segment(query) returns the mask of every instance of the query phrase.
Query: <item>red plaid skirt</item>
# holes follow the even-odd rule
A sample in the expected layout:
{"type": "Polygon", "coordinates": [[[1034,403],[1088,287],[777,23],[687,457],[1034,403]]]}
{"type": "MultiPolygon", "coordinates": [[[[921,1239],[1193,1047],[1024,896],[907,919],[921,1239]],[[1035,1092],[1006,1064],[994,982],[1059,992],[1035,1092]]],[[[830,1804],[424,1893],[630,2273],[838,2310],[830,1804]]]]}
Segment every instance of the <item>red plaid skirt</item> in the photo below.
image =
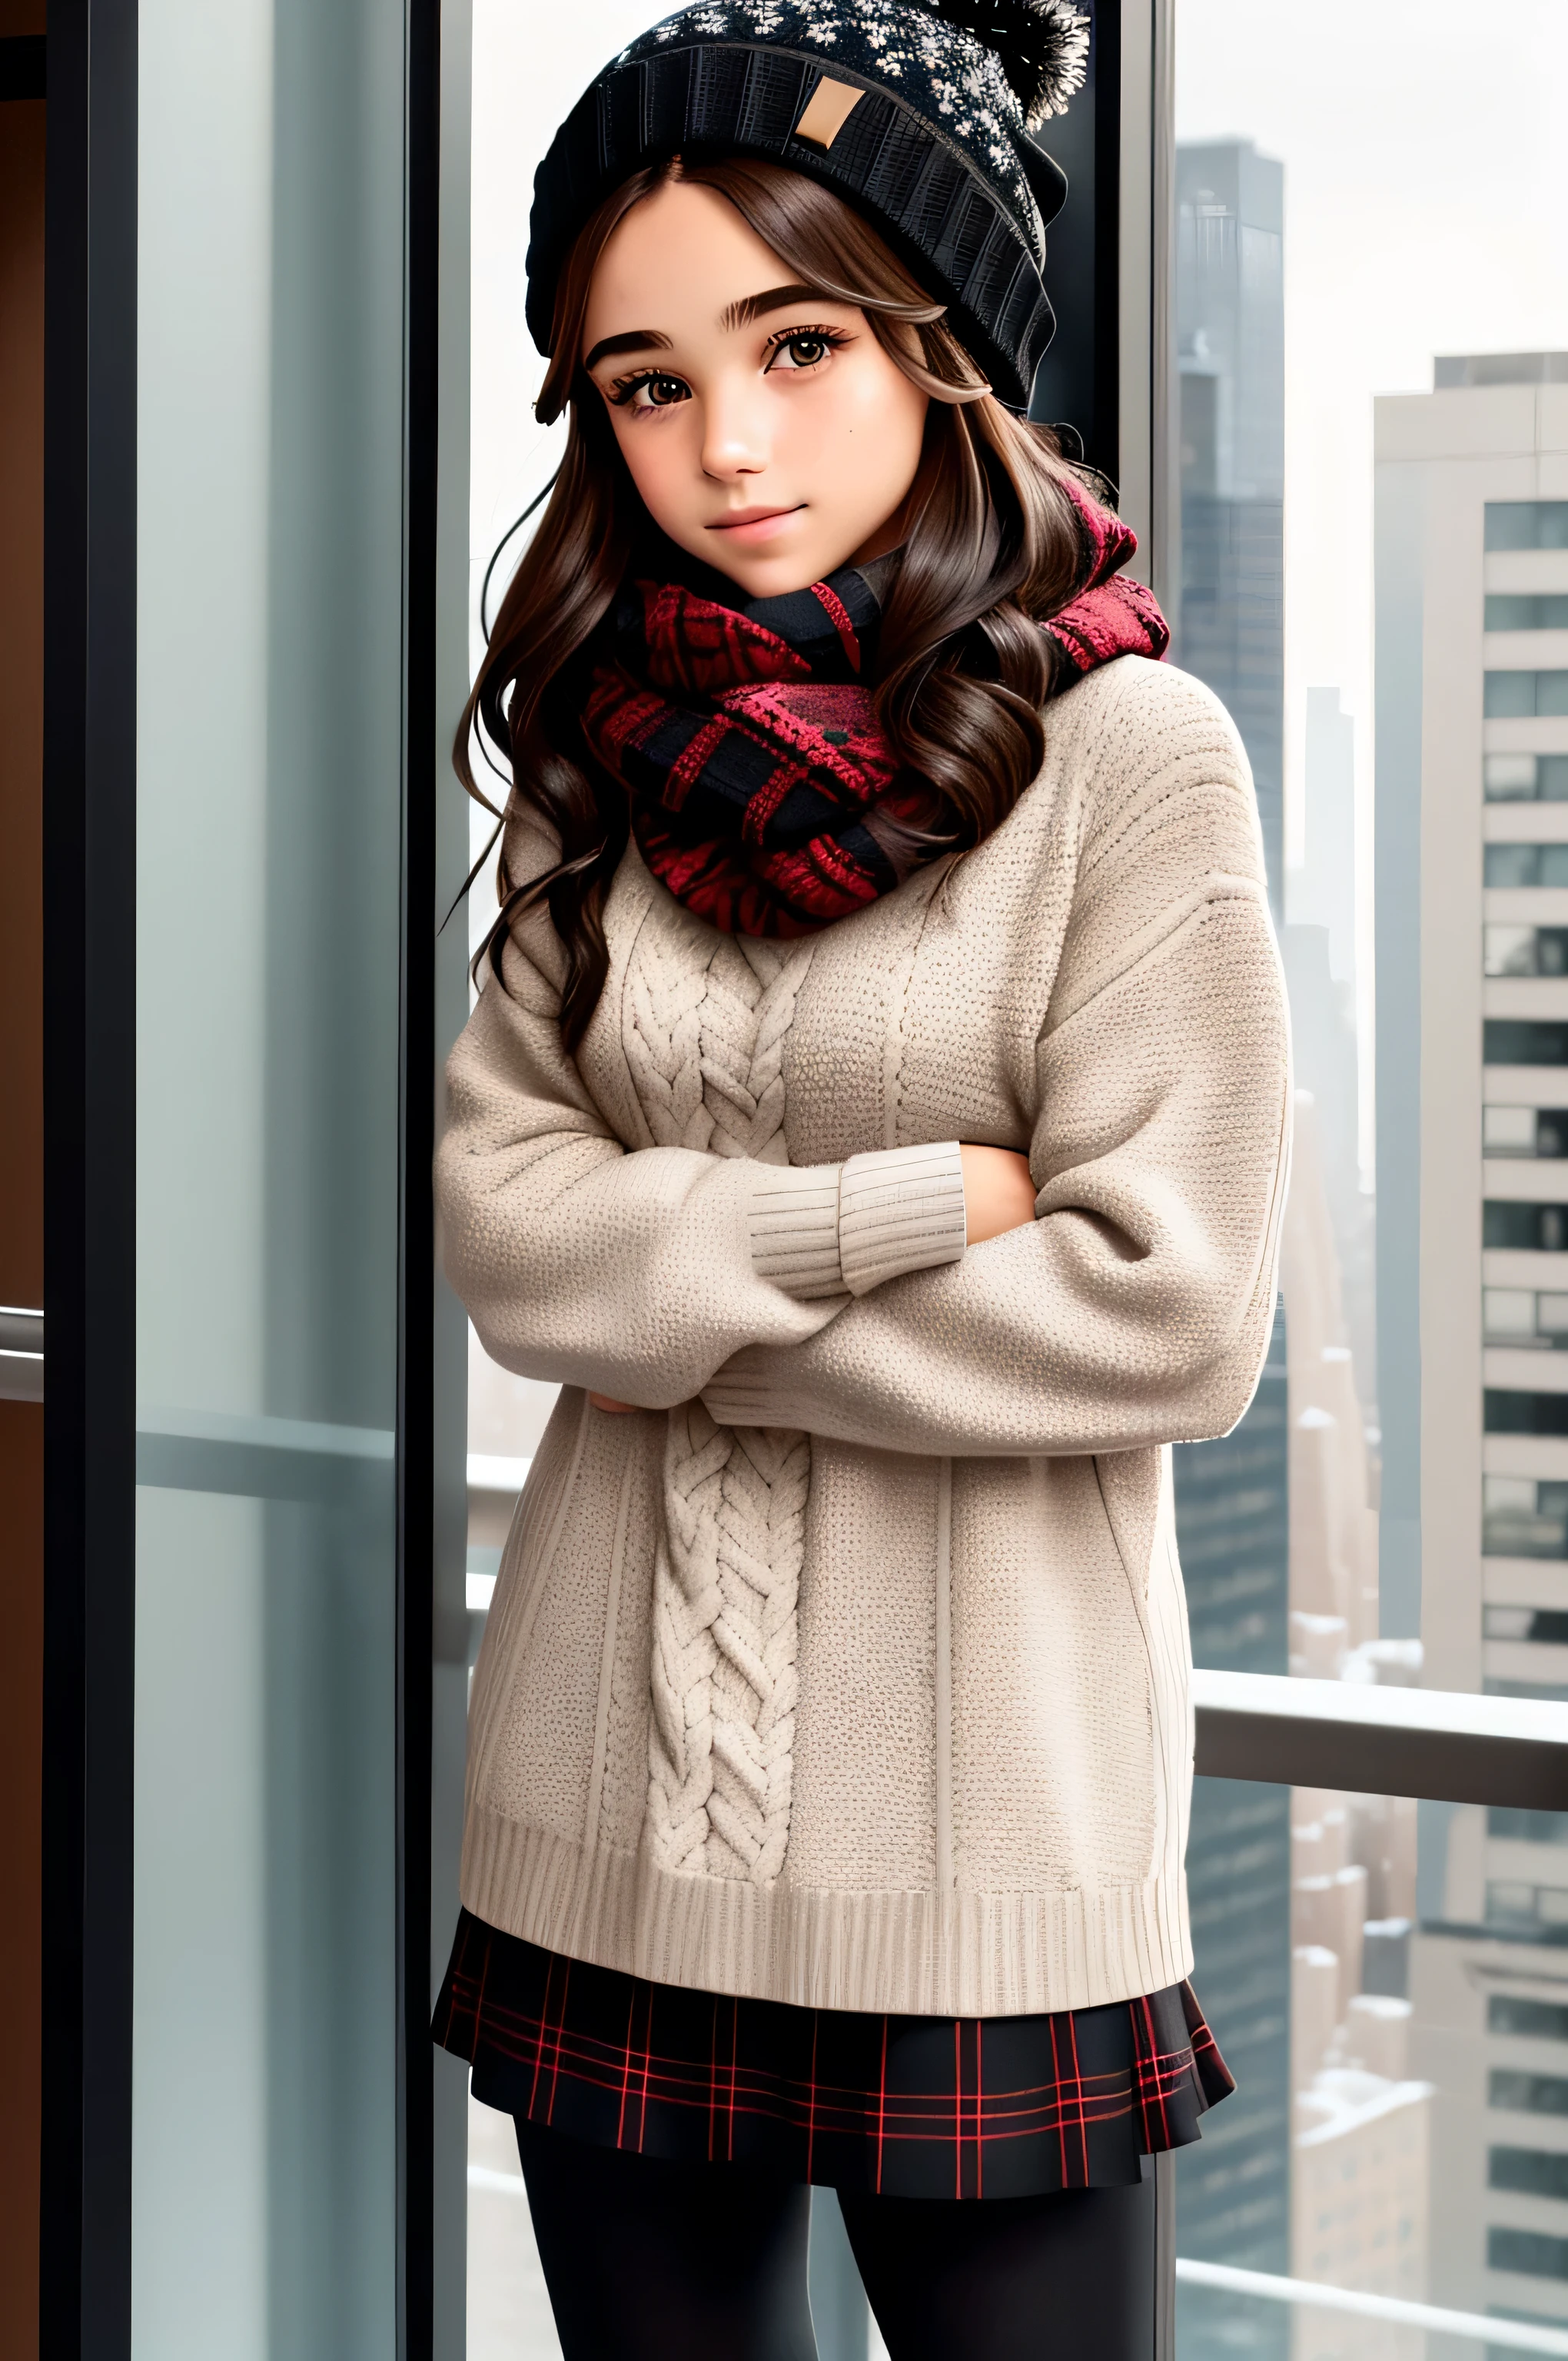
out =
{"type": "Polygon", "coordinates": [[[472,2063],[472,2093],[484,2103],[587,2141],[677,2160],[740,2163],[798,2180],[885,2195],[970,2199],[1016,2197],[1138,2182],[1141,2158],[1195,2141],[1201,2114],[1235,2087],[1188,1982],[1132,2001],[1051,2015],[956,2020],[806,2008],[663,1984],[558,1956],[488,1927],[464,1910],[433,2026],[435,2041],[472,2063]]]}

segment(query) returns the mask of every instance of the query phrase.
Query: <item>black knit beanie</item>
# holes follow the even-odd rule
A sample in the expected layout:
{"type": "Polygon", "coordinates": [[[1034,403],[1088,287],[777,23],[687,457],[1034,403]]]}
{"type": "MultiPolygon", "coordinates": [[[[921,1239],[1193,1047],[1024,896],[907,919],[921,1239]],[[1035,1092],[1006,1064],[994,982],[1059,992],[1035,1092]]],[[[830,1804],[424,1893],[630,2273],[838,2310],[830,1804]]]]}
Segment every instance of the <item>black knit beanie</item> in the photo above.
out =
{"type": "Polygon", "coordinates": [[[1068,0],[942,0],[939,8],[904,0],[703,0],[642,34],[601,72],[560,128],[536,176],[528,263],[527,320],[540,351],[549,354],[556,282],[573,239],[598,205],[636,170],[674,158],[757,157],[819,180],[867,217],[948,312],[956,333],[1004,402],[1024,409],[1055,321],[1043,285],[1046,227],[1066,195],[1066,178],[1030,135],[1083,83],[1090,23],[1068,0]]]}

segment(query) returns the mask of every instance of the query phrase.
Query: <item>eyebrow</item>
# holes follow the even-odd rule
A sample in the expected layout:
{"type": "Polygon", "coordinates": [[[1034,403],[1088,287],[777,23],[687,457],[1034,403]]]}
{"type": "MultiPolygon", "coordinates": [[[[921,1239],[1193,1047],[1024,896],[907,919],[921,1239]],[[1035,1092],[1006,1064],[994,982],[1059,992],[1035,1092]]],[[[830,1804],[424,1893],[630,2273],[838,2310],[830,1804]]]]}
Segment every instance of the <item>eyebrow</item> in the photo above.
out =
{"type": "Polygon", "coordinates": [[[822,291],[799,282],[780,286],[740,300],[728,306],[720,315],[719,325],[723,330],[735,330],[750,325],[764,314],[803,300],[815,302],[843,301],[825,294],[822,291]]]}
{"type": "MultiPolygon", "coordinates": [[[[795,282],[767,290],[730,303],[719,316],[718,324],[725,332],[745,328],[765,314],[798,302],[842,302],[848,299],[832,296],[804,283],[795,282]]],[[[657,329],[635,329],[600,339],[587,354],[583,366],[589,374],[602,359],[640,351],[672,349],[672,338],[657,329]]]]}
{"type": "Polygon", "coordinates": [[[590,374],[600,360],[612,357],[644,350],[667,350],[671,348],[671,338],[656,329],[635,329],[602,338],[587,352],[583,366],[590,374]]]}

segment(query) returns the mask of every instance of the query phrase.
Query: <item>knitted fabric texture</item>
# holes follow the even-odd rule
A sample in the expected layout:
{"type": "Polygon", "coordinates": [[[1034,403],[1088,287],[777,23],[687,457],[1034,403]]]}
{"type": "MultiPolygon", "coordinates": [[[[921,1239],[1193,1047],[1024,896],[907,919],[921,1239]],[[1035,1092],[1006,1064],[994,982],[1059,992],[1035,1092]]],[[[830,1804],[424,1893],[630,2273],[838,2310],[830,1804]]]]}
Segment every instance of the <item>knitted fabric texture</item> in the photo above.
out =
{"type": "MultiPolygon", "coordinates": [[[[925,782],[898,767],[881,728],[871,686],[879,606],[863,575],[847,567],[804,591],[733,605],[679,584],[634,579],[624,586],[614,618],[613,659],[595,668],[582,727],[597,756],[631,791],[633,829],[649,869],[679,900],[720,928],[753,936],[795,937],[847,916],[899,884],[913,867],[946,850],[925,782]]],[[[1169,633],[1151,590],[1119,575],[1137,546],[1131,531],[1064,477],[1078,521],[1080,555],[1073,598],[1041,627],[1056,651],[1055,688],[1124,653],[1163,656],[1169,633]]]]}
{"type": "MultiPolygon", "coordinates": [[[[1289,1052],[1245,756],[1216,700],[1170,665],[1127,657],[1079,676],[1049,708],[1043,770],[1003,824],[959,862],[933,861],[845,919],[795,940],[724,935],[670,895],[630,840],[604,903],[607,982],[576,1052],[561,1038],[566,955],[544,908],[519,917],[452,1057],[437,1180],[444,1265],[493,1360],[563,1389],[518,1506],[474,1675],[461,1897],[476,1918],[552,1951],[664,1983],[817,2007],[970,2018],[1093,2007],[1172,1986],[1192,1969],[1182,1872],[1191,1764],[1190,1673],[1167,1444],[1231,1431],[1250,1400],[1273,1324],[1276,1229],[1287,1176],[1289,1052]],[[966,1249],[959,1140],[988,1140],[1028,1158],[1037,1218],[966,1249]]],[[[549,834],[521,810],[508,824],[510,874],[537,876],[559,856],[549,834]]]]}
{"type": "MultiPolygon", "coordinates": [[[[741,1877],[763,1885],[777,1878],[788,1840],[796,1685],[796,1609],[811,1447],[805,1433],[723,1428],[696,1401],[671,1411],[664,1464],[664,1521],[654,1568],[648,1822],[652,1855],[670,1871],[741,1877]]],[[[812,950],[718,939],[707,966],[695,968],[657,921],[640,933],[630,978],[629,1066],[655,1143],[775,1164],[784,1161],[782,1048],[812,950]]]]}
{"type": "Polygon", "coordinates": [[[571,242],[597,206],[636,171],[676,157],[758,156],[819,180],[872,220],[948,310],[959,334],[1005,401],[1026,407],[1036,367],[1055,324],[1044,287],[1045,226],[1065,198],[1066,177],[1031,137],[1031,127],[1064,108],[1084,80],[1090,26],[1068,0],[1001,0],[942,10],[905,0],[702,0],[637,38],[600,73],[560,128],[536,176],[528,259],[527,322],[542,352],[550,352],[556,286],[571,242]],[[846,115],[815,131],[812,104],[826,84],[846,115]]]}

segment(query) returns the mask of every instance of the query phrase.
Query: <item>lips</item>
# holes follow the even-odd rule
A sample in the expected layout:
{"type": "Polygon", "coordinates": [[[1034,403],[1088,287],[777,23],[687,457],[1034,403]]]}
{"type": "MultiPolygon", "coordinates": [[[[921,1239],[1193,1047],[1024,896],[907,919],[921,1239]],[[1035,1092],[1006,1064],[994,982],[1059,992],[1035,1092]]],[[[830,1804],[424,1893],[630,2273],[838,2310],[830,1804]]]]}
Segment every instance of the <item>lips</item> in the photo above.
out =
{"type": "Polygon", "coordinates": [[[730,512],[709,526],[710,531],[724,532],[772,522],[797,513],[804,502],[786,506],[757,506],[730,512]]]}

